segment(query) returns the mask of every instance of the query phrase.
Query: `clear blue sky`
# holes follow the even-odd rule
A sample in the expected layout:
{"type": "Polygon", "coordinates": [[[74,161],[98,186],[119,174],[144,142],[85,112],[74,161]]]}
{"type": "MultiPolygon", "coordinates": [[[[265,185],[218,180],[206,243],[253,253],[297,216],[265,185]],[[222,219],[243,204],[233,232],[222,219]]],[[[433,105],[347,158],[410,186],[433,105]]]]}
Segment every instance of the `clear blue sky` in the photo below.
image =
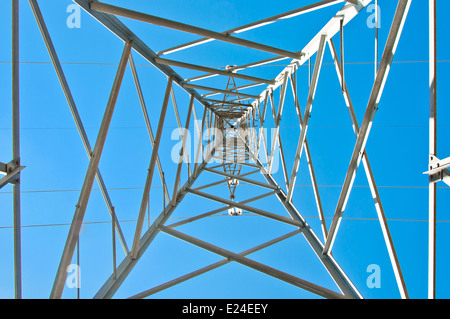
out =
{"type": "MultiPolygon", "coordinates": [[[[24,298],[48,298],[88,165],[88,160],[28,2],[23,0],[20,4],[21,114],[21,159],[26,168],[22,174],[22,262],[24,298]]],[[[415,0],[412,5],[394,62],[366,148],[411,298],[427,298],[428,179],[424,174],[428,160],[428,1],[415,0]]],[[[92,146],[96,137],[124,44],[85,12],[81,11],[81,28],[67,28],[69,0],[38,0],[92,146]]],[[[129,246],[131,245],[151,151],[149,140],[129,67],[126,72],[100,164],[101,170],[129,246]]],[[[364,171],[361,165],[333,250],[334,256],[365,298],[398,298],[399,294],[364,171]],[[369,289],[367,267],[372,264],[380,265],[382,287],[369,289]]],[[[331,222],[353,149],[355,138],[330,54],[327,47],[307,136],[328,227],[331,222]]],[[[284,1],[278,2],[250,0],[206,1],[127,1],[109,0],[105,2],[217,31],[222,31],[297,8],[316,1],[284,1]]],[[[157,294],[152,298],[316,298],[312,294],[235,263],[230,264],[157,294]]],[[[218,256],[164,234],[160,233],[114,297],[124,298],[222,259],[218,256]]],[[[112,272],[111,222],[98,185],[94,183],[80,238],[81,298],[91,298],[112,272]]],[[[239,217],[221,216],[209,218],[178,228],[183,232],[232,251],[239,252],[291,231],[292,227],[246,213],[239,217]]],[[[346,79],[360,125],[365,111],[373,82],[374,30],[367,27],[368,12],[364,10],[345,29],[346,79]]],[[[248,257],[333,290],[337,288],[302,236],[297,236],[248,257]]],[[[243,33],[239,37],[293,51],[301,50],[344,4],[338,4],[322,10],[243,33]]],[[[0,36],[5,43],[0,51],[0,162],[11,161],[11,5],[9,1],[0,13],[0,36]]],[[[446,120],[450,114],[446,106],[450,49],[445,37],[449,30],[443,13],[450,9],[449,1],[438,1],[438,82],[438,157],[448,157],[450,129],[446,120]]],[[[268,58],[273,55],[224,43],[214,42],[166,56],[171,59],[213,67],[243,64],[268,58]]],[[[0,189],[0,298],[14,298],[12,186],[0,189]]],[[[446,243],[449,239],[448,188],[438,184],[437,298],[449,298],[446,243]]],[[[164,75],[134,53],[152,125],[156,131],[166,83],[164,75]]],[[[124,23],[156,52],[198,38],[192,35],[124,19],[124,23]]],[[[303,155],[293,201],[318,236],[322,237],[306,162],[303,155]]],[[[290,174],[300,130],[289,90],[280,128],[290,174]]],[[[170,134],[178,126],[170,103],[160,153],[168,185],[173,186],[176,168],[170,157],[171,149],[179,141],[171,141],[170,134]]],[[[221,207],[213,202],[189,194],[172,216],[171,222],[221,207]]],[[[381,0],[380,57],[387,37],[397,1],[381,0]]],[[[156,218],[163,206],[160,179],[155,173],[150,201],[150,218],[156,218]]],[[[282,62],[252,69],[242,73],[272,79],[284,68],[282,62]]],[[[306,105],[308,68],[304,65],[299,72],[298,86],[302,111],[306,105]]],[[[252,203],[255,207],[286,215],[277,198],[268,198],[252,203]]],[[[189,97],[180,87],[174,87],[182,124],[186,116],[189,97]]],[[[244,200],[265,191],[240,183],[235,200],[244,200]]],[[[218,180],[204,172],[196,185],[218,180]]],[[[187,78],[200,73],[174,68],[180,75],[187,78]]],[[[63,298],[76,298],[76,290],[65,288],[63,298]]],[[[226,83],[215,79],[199,83],[224,87],[226,83]]],[[[210,191],[215,194],[227,194],[226,185],[210,191]]],[[[118,264],[125,256],[117,240],[118,264]]],[[[262,86],[245,91],[259,95],[262,86]]],[[[283,185],[281,169],[275,175],[276,180],[283,185]]],[[[199,118],[203,111],[198,101],[195,105],[199,118]]]]}

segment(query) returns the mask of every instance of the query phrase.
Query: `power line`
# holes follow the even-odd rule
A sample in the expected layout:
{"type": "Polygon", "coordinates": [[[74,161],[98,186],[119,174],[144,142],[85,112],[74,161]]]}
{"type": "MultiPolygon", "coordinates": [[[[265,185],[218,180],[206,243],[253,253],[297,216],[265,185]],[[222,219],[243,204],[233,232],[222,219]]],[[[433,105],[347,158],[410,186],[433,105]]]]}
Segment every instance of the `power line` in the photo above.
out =
{"type": "MultiPolygon", "coordinates": [[[[428,125],[401,124],[391,125],[385,124],[387,125],[374,125],[371,127],[390,128],[428,128],[428,125]]],[[[77,127],[21,127],[21,130],[77,130],[77,127]]],[[[351,128],[353,125],[309,125],[308,128],[351,128]]],[[[145,126],[118,126],[114,127],[111,127],[110,130],[117,129],[146,129],[145,126]]],[[[280,125],[279,128],[299,128],[299,125],[280,125]]],[[[0,130],[12,130],[12,128],[8,127],[0,127],[0,130]]],[[[84,129],[88,130],[97,130],[99,127],[90,127],[84,129]]],[[[179,126],[168,126],[165,128],[172,129],[177,129],[179,126]]],[[[443,128],[450,127],[450,125],[438,125],[437,127],[443,128]]]]}
{"type": "MultiPolygon", "coordinates": [[[[24,190],[20,192],[24,194],[41,193],[49,193],[72,192],[80,192],[80,189],[58,189],[54,190],[24,190]]],[[[416,185],[377,185],[377,188],[386,188],[409,189],[428,189],[428,186],[416,185]]],[[[117,188],[107,188],[108,191],[121,190],[141,190],[145,187],[119,187],[117,188]]],[[[342,188],[342,185],[335,184],[337,185],[318,185],[318,187],[325,188],[342,188]]],[[[353,185],[353,188],[369,188],[369,185],[353,185]]],[[[302,184],[296,184],[295,187],[312,187],[312,185],[302,184]]],[[[448,189],[448,186],[438,186],[437,189],[448,189]]],[[[4,191],[0,193],[1,194],[12,194],[12,191],[4,191]]],[[[151,186],[151,189],[158,189],[162,188],[162,186],[151,186]]],[[[251,185],[247,183],[243,182],[239,184],[246,185],[251,185]]],[[[92,191],[100,191],[100,189],[94,189],[93,187],[92,191]]],[[[173,188],[173,186],[166,185],[169,188],[173,188]]],[[[223,185],[227,185],[224,182],[223,185]]]]}
{"type": "MultiPolygon", "coordinates": [[[[42,224],[22,225],[21,228],[36,228],[47,227],[70,226],[72,223],[48,223],[46,224],[42,224]]],[[[392,218],[388,218],[387,221],[413,222],[429,222],[425,219],[410,219],[392,218]]],[[[362,217],[342,217],[342,219],[350,220],[365,221],[378,221],[378,218],[362,217]]],[[[109,220],[107,221],[101,221],[83,222],[83,225],[92,225],[105,224],[109,224],[112,222],[109,220]]],[[[230,215],[226,213],[217,214],[205,217],[205,218],[214,217],[227,217],[230,215]]],[[[260,215],[249,213],[244,212],[241,216],[254,217],[261,217],[260,215]]],[[[170,217],[169,220],[182,220],[187,219],[193,216],[185,217],[170,217]]],[[[137,219],[132,219],[130,220],[119,220],[119,223],[137,222],[137,219]]],[[[318,216],[302,216],[306,219],[318,219],[318,216]]],[[[3,229],[13,229],[13,226],[0,226],[0,230],[3,229]]],[[[438,223],[449,223],[450,220],[437,220],[438,223]]],[[[331,219],[334,217],[325,217],[325,219],[331,219]]],[[[150,219],[150,221],[154,221],[156,219],[150,219]]],[[[237,218],[234,215],[233,218],[237,218]]]]}
{"type": "MultiPolygon", "coordinates": [[[[109,63],[93,62],[61,62],[62,65],[78,65],[109,66],[116,66],[119,64],[113,62],[109,63]]],[[[414,60],[412,61],[393,61],[393,64],[407,64],[426,63],[430,62],[427,60],[414,60]]],[[[21,61],[20,64],[33,64],[50,65],[53,63],[49,61],[21,61]]],[[[345,62],[344,65],[373,65],[375,62],[367,62],[362,61],[358,62],[345,62]]],[[[257,67],[285,67],[290,64],[264,64],[257,67]]],[[[224,69],[228,66],[206,65],[204,67],[214,67],[224,69]]],[[[152,66],[152,64],[147,63],[143,63],[139,64],[137,62],[136,66],[152,66]]],[[[438,60],[437,63],[449,63],[450,60],[438,60]]],[[[11,64],[11,61],[0,61],[0,64],[11,64]]],[[[321,65],[328,65],[330,66],[335,64],[333,63],[324,63],[321,65]]]]}

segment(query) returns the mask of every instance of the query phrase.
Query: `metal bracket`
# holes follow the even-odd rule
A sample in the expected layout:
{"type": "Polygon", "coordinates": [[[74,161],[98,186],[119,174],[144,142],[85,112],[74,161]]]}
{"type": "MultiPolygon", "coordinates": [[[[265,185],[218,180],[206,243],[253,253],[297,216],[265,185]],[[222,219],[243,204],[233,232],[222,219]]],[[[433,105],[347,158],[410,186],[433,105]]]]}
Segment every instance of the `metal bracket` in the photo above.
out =
{"type": "Polygon", "coordinates": [[[424,174],[433,175],[440,172],[445,169],[449,167],[450,167],[450,157],[440,160],[435,156],[434,155],[430,155],[429,168],[430,169],[422,174],[424,174]]]}
{"type": "Polygon", "coordinates": [[[19,173],[26,167],[24,166],[19,166],[18,164],[18,160],[13,160],[6,164],[1,162],[0,163],[0,174],[6,175],[4,177],[0,179],[0,188],[1,188],[9,183],[14,184],[16,184],[19,180],[19,173]]]}
{"type": "Polygon", "coordinates": [[[429,176],[429,182],[431,183],[435,183],[440,181],[444,181],[446,184],[450,186],[450,171],[446,168],[450,167],[450,157],[440,160],[435,156],[430,154],[429,170],[423,173],[424,174],[428,174],[429,176]]]}

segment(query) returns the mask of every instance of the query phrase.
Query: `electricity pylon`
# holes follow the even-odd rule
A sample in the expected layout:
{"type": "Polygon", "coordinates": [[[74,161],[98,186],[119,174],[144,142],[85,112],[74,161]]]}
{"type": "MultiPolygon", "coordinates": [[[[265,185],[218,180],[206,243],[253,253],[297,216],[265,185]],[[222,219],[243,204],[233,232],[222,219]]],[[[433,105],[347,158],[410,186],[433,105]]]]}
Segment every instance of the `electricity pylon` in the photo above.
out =
{"type": "MultiPolygon", "coordinates": [[[[90,144],[52,40],[36,0],[28,0],[32,9],[79,132],[89,159],[89,164],[53,285],[50,298],[61,298],[64,288],[68,267],[72,260],[94,182],[98,182],[110,214],[115,236],[120,240],[125,257],[116,268],[115,245],[113,259],[114,271],[94,297],[99,298],[112,298],[158,234],[162,232],[217,254],[225,259],[131,297],[143,298],[231,262],[236,262],[325,298],[363,298],[361,294],[332,255],[332,250],[359,165],[363,164],[399,290],[403,298],[409,297],[365,148],[412,0],[399,0],[397,8],[375,77],[363,120],[359,126],[345,78],[344,61],[344,27],[373,1],[369,0],[348,1],[325,0],[221,33],[165,19],[96,1],[76,0],[73,1],[124,42],[123,51],[100,128],[93,149],[90,144]],[[99,169],[100,160],[123,79],[128,66],[131,70],[152,146],[152,152],[132,243],[127,242],[99,169]],[[331,225],[326,224],[307,137],[309,123],[325,54],[331,54],[345,103],[357,138],[331,225]],[[221,248],[176,230],[176,227],[211,216],[227,210],[231,218],[240,218],[244,211],[292,226],[294,231],[239,253],[221,248]],[[344,4],[333,17],[301,51],[293,52],[236,37],[234,34],[340,3],[344,4]],[[303,236],[340,292],[276,269],[250,259],[247,255],[293,236],[303,236]],[[213,41],[220,41],[272,54],[276,57],[239,66],[229,65],[224,70],[161,58],[161,56],[213,41]],[[156,133],[152,129],[133,54],[138,54],[168,77],[156,133]],[[198,35],[203,38],[156,53],[142,40],[121,22],[119,16],[198,35]],[[167,111],[171,98],[182,142],[177,160],[173,194],[169,193],[160,156],[160,149],[167,111]],[[307,162],[322,232],[321,236],[316,234],[293,203],[301,157],[305,155],[307,162]],[[280,133],[280,126],[287,95],[291,96],[301,130],[290,175],[280,133]],[[221,208],[167,225],[170,217],[186,196],[196,196],[222,204],[221,208]],[[164,209],[145,232],[143,227],[155,170],[157,170],[163,186],[164,209]],[[273,80],[238,73],[244,70],[286,59],[292,59],[273,80]],[[314,56],[315,60],[307,88],[308,95],[303,113],[297,87],[297,73],[302,65],[310,64],[314,56]],[[174,85],[180,87],[189,97],[186,119],[182,125],[175,97],[174,85]],[[266,197],[282,205],[285,214],[278,214],[256,207],[250,203],[266,197]],[[225,89],[191,83],[218,76],[227,77],[225,89]],[[195,154],[188,152],[188,127],[193,127],[199,137],[195,154]],[[203,72],[203,75],[185,79],[173,70],[172,66],[203,72]],[[243,185],[268,191],[254,197],[242,199],[246,193],[238,191],[243,185]],[[198,185],[199,176],[204,174],[220,176],[220,180],[204,185],[198,185]],[[279,185],[272,173],[281,167],[285,184],[279,185]],[[266,86],[259,95],[245,93],[245,90],[262,85],[266,86]],[[271,139],[264,133],[271,115],[274,125],[271,139]],[[219,196],[206,191],[219,186],[226,189],[219,196]],[[195,103],[199,103],[203,109],[202,120],[197,118],[195,103]],[[340,35],[340,51],[338,55],[333,39],[340,35]],[[251,84],[237,85],[236,80],[250,80],[251,84]],[[280,96],[277,104],[273,94],[278,91],[280,96]],[[187,171],[187,180],[182,179],[182,170],[187,171]],[[211,99],[215,95],[223,95],[223,99],[211,99]],[[198,91],[210,92],[202,95],[198,91]]],[[[19,172],[25,168],[20,165],[18,152],[13,161],[0,167],[7,175],[0,184],[13,183],[20,194],[19,172]]],[[[439,180],[448,183],[447,165],[437,165],[438,159],[433,157],[429,174],[434,176],[433,183],[439,180]]],[[[20,298],[20,259],[16,259],[16,292],[20,298]]],[[[20,257],[20,232],[16,232],[17,245],[16,254],[20,257]]],[[[20,218],[20,208],[15,206],[15,217],[20,218]]],[[[15,29],[13,43],[17,41],[19,32],[15,29]]]]}

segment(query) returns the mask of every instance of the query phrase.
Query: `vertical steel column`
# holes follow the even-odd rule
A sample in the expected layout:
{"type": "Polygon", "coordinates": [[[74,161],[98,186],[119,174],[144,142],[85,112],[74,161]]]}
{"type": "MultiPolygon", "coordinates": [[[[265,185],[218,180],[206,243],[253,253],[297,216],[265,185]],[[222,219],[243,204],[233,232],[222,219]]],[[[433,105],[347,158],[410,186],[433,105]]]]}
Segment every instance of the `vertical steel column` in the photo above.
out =
{"type": "Polygon", "coordinates": [[[375,50],[375,59],[374,57],[375,63],[375,73],[374,71],[375,79],[378,71],[378,30],[380,21],[379,20],[379,11],[378,0],[375,0],[375,50]]]}
{"type": "Polygon", "coordinates": [[[340,46],[341,64],[341,68],[340,66],[341,73],[341,77],[343,80],[341,85],[341,89],[344,94],[345,86],[344,87],[345,78],[345,68],[344,49],[344,18],[342,18],[340,22],[340,46]]]}
{"type": "MultiPolygon", "coordinates": [[[[429,119],[429,159],[430,163],[437,154],[437,68],[437,36],[436,13],[436,0],[429,0],[429,84],[429,89],[430,103],[429,108],[430,112],[429,119]]],[[[429,189],[429,221],[428,266],[428,298],[433,300],[436,296],[436,183],[432,181],[432,177],[430,174],[429,189]]]]}
{"type": "MultiPolygon", "coordinates": [[[[20,165],[20,113],[19,109],[20,105],[19,100],[20,96],[19,95],[19,0],[12,0],[12,103],[13,151],[13,159],[14,163],[18,168],[20,165]]],[[[15,289],[15,299],[22,299],[22,283],[21,260],[21,223],[20,200],[20,171],[17,176],[17,180],[13,186],[13,206],[14,222],[14,245],[15,289]]]]}
{"type": "Polygon", "coordinates": [[[100,128],[83,185],[81,190],[79,199],[71,226],[58,269],[50,297],[53,298],[60,298],[64,288],[65,280],[67,276],[67,267],[70,263],[74,252],[76,243],[78,239],[83,220],[99,163],[110,124],[118,96],[120,88],[127,64],[128,58],[131,52],[133,41],[129,40],[126,44],[122,55],[110,95],[100,128]]]}

